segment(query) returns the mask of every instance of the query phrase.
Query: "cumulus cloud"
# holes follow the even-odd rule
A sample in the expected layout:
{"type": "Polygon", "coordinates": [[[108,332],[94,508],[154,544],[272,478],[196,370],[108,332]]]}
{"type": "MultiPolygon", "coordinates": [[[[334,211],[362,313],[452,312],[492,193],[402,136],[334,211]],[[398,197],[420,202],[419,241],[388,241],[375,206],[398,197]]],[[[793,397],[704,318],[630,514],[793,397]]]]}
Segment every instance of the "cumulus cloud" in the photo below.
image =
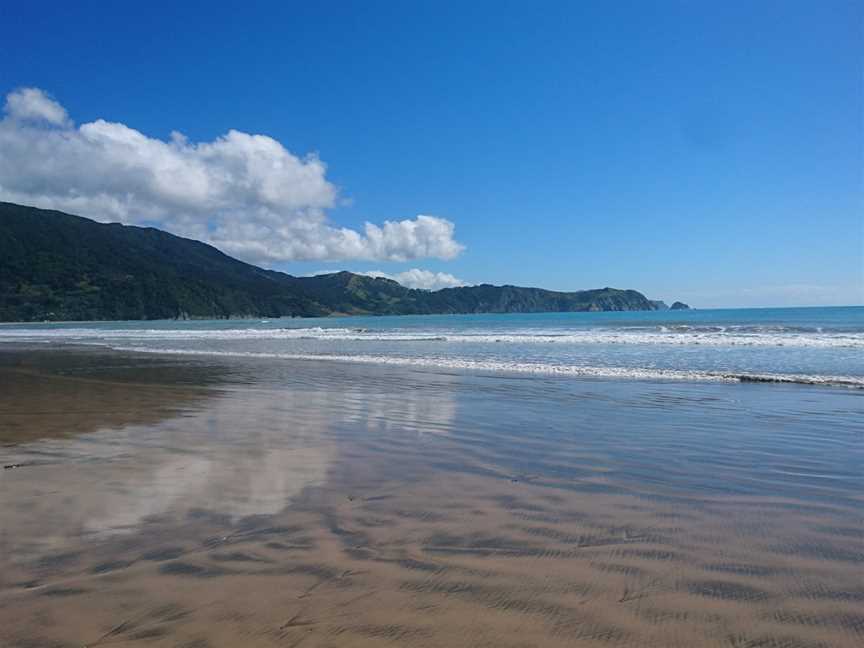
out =
{"type": "Polygon", "coordinates": [[[367,276],[376,277],[382,277],[391,279],[409,288],[413,288],[429,290],[437,290],[443,288],[455,287],[467,285],[465,282],[451,274],[442,272],[434,272],[427,270],[414,268],[403,272],[391,274],[381,271],[371,271],[359,273],[367,276]]]}
{"type": "Polygon", "coordinates": [[[76,126],[61,105],[38,88],[23,88],[7,94],[4,117],[0,122],[0,200],[63,210],[104,221],[156,224],[168,231],[210,242],[229,253],[253,262],[300,260],[358,260],[403,261],[427,257],[452,259],[465,248],[454,239],[454,223],[436,216],[420,215],[412,219],[366,224],[362,231],[332,225],[326,212],[337,203],[337,188],[326,179],[326,166],[316,155],[296,156],[271,137],[232,130],[213,141],[194,143],[175,131],[167,141],[149,137],[121,123],[98,120],[76,126]]]}
{"type": "Polygon", "coordinates": [[[10,119],[40,120],[53,125],[62,126],[70,123],[66,110],[58,103],[41,90],[34,88],[23,88],[7,95],[5,110],[10,119]]]}

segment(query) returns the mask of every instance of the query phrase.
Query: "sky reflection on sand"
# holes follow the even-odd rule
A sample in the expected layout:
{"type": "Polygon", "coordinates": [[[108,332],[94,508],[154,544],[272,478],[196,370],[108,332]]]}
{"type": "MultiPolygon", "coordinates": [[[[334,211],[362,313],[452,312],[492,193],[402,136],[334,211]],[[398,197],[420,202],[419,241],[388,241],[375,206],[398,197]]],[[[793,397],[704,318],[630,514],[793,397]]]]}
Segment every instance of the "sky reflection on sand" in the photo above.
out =
{"type": "MultiPolygon", "coordinates": [[[[303,489],[323,484],[338,449],[330,431],[341,425],[371,429],[396,426],[403,430],[440,432],[450,426],[455,412],[452,398],[428,398],[418,391],[407,391],[397,398],[356,389],[334,393],[321,390],[235,389],[214,391],[205,399],[185,406],[185,411],[160,422],[111,427],[71,439],[40,440],[8,451],[3,462],[29,464],[28,470],[16,473],[16,489],[0,491],[0,518],[9,517],[29,488],[39,491],[47,476],[63,498],[32,497],[28,521],[51,521],[48,529],[35,524],[31,538],[18,532],[16,540],[25,545],[60,546],[72,535],[95,537],[118,533],[134,533],[143,520],[170,512],[179,517],[198,509],[216,511],[233,520],[248,516],[274,514],[284,510],[303,489]]],[[[153,393],[150,398],[165,398],[165,393],[153,393]]]]}

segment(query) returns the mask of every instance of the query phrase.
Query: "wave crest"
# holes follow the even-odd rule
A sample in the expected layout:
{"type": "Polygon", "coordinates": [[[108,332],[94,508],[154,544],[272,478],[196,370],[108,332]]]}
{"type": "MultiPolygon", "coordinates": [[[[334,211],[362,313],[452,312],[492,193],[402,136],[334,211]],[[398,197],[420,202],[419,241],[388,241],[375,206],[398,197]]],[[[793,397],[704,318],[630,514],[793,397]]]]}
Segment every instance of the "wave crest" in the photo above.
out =
{"type": "Polygon", "coordinates": [[[645,380],[739,382],[815,385],[864,389],[864,377],[799,374],[772,374],[741,372],[716,372],[693,370],[565,365],[530,362],[483,360],[445,357],[420,357],[416,358],[362,354],[351,355],[275,353],[232,351],[218,351],[160,348],[148,348],[113,346],[115,350],[178,355],[211,356],[311,361],[344,362],[480,372],[524,373],[573,377],[645,380]]]}
{"type": "Polygon", "coordinates": [[[784,327],[702,327],[679,326],[673,327],[537,331],[529,329],[518,330],[465,332],[434,329],[418,330],[405,329],[381,330],[362,328],[313,327],[299,328],[250,328],[197,330],[193,329],[119,329],[73,328],[44,329],[28,328],[0,328],[0,339],[99,340],[254,340],[277,339],[399,342],[444,342],[458,344],[489,344],[656,345],[681,346],[830,348],[864,348],[864,333],[824,333],[784,327]]]}

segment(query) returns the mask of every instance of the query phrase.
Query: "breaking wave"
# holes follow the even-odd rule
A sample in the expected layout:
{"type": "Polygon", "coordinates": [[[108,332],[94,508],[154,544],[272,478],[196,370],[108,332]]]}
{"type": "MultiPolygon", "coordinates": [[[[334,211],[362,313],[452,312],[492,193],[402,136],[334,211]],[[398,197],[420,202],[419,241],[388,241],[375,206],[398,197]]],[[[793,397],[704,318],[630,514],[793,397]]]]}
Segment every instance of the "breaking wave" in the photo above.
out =
{"type": "Polygon", "coordinates": [[[264,358],[288,360],[345,362],[436,369],[459,370],[478,372],[502,372],[609,379],[735,382],[770,383],[831,386],[864,389],[864,377],[773,373],[727,372],[717,372],[693,370],[563,365],[547,363],[494,360],[481,360],[447,357],[403,357],[363,354],[349,355],[277,353],[130,347],[112,346],[115,350],[165,354],[251,358],[264,358]]]}
{"type": "Polygon", "coordinates": [[[283,328],[189,329],[120,329],[74,328],[41,329],[33,328],[0,328],[0,339],[26,339],[79,341],[86,340],[250,340],[325,340],[403,342],[444,342],[458,344],[558,344],[591,345],[596,344],[743,347],[847,348],[864,348],[864,332],[821,332],[817,330],[791,327],[721,327],[661,326],[578,330],[516,330],[467,332],[463,331],[394,329],[388,330],[325,327],[283,328]]]}

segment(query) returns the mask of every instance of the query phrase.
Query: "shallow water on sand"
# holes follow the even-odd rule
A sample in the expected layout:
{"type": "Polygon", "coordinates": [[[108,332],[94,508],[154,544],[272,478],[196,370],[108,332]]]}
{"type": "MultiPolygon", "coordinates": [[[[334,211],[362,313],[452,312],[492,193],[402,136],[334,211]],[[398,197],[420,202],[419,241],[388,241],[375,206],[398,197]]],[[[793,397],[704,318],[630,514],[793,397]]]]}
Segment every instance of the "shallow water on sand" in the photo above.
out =
{"type": "Polygon", "coordinates": [[[764,380],[791,383],[818,384],[864,389],[864,307],[757,309],[396,316],[257,320],[214,320],[0,324],[0,344],[19,341],[54,346],[86,344],[121,350],[167,354],[364,363],[442,371],[508,372],[525,374],[624,379],[726,382],[764,380]]]}
{"type": "Polygon", "coordinates": [[[860,646],[864,637],[864,391],[793,385],[612,381],[250,358],[167,357],[69,349],[54,352],[16,351],[0,355],[0,646],[97,646],[140,642],[157,646],[726,646],[860,646]]]}

